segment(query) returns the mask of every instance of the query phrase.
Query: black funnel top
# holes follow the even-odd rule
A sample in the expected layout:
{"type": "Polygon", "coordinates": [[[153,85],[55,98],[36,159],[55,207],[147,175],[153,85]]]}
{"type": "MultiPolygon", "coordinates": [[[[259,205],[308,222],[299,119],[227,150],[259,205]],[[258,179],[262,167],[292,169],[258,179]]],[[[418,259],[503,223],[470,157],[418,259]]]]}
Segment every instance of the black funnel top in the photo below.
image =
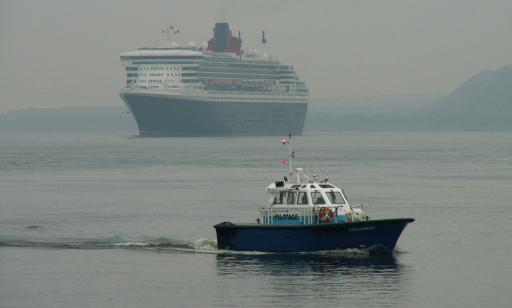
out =
{"type": "Polygon", "coordinates": [[[215,24],[214,33],[214,39],[215,43],[214,44],[215,52],[223,52],[226,50],[228,41],[229,26],[228,23],[217,23],[215,24]]]}

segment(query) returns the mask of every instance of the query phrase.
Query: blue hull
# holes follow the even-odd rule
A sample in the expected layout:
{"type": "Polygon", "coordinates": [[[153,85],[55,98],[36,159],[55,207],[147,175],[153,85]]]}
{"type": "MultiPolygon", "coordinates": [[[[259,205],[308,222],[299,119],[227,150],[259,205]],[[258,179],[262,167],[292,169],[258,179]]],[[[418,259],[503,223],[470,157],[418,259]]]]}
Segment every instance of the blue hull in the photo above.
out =
{"type": "Polygon", "coordinates": [[[395,219],[374,220],[359,222],[337,223],[309,225],[274,225],[252,224],[236,224],[225,222],[215,225],[217,235],[218,249],[244,251],[287,252],[301,252],[322,251],[353,248],[382,248],[390,251],[394,249],[400,235],[408,223],[413,222],[414,218],[399,218],[395,219]]]}
{"type": "Polygon", "coordinates": [[[170,96],[129,93],[121,93],[120,96],[129,108],[138,125],[140,136],[204,136],[227,135],[289,135],[301,135],[307,111],[307,103],[303,102],[292,103],[252,102],[233,102],[201,101],[170,96]]]}

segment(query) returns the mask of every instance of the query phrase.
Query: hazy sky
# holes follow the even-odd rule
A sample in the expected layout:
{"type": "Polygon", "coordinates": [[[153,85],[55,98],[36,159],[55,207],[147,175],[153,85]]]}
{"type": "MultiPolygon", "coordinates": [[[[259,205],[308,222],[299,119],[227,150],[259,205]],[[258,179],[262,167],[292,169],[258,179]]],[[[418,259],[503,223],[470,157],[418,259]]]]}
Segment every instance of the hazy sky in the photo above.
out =
{"type": "Polygon", "coordinates": [[[119,61],[119,52],[157,44],[161,37],[160,30],[166,23],[178,27],[182,33],[178,41],[185,43],[207,41],[212,34],[211,28],[216,21],[228,21],[234,31],[241,30],[245,48],[264,50],[259,41],[261,30],[266,30],[268,41],[266,49],[282,61],[294,65],[311,90],[313,96],[320,97],[447,93],[475,73],[483,69],[493,69],[512,63],[512,1],[476,0],[408,0],[258,1],[194,0],[174,1],[51,0],[39,1],[0,0],[0,112],[28,107],[122,104],[116,93],[124,83],[124,71],[119,61]]]}

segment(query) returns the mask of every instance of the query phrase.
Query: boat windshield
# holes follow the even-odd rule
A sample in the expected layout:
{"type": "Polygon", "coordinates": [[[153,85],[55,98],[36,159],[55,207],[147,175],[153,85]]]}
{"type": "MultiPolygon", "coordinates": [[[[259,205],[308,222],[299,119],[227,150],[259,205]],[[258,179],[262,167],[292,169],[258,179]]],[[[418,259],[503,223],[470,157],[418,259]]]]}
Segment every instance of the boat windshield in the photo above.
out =
{"type": "Polygon", "coordinates": [[[321,195],[321,193],[319,192],[312,192],[311,195],[313,203],[313,204],[318,205],[316,204],[322,205],[320,204],[325,204],[325,201],[321,195]]]}
{"type": "Polygon", "coordinates": [[[326,194],[329,199],[331,204],[345,204],[345,202],[340,192],[336,192],[332,191],[330,192],[326,192],[326,194]]]}
{"type": "Polygon", "coordinates": [[[302,205],[307,205],[308,203],[308,198],[306,192],[299,192],[297,200],[297,204],[302,205]]]}
{"type": "Polygon", "coordinates": [[[287,199],[287,203],[288,205],[292,205],[295,204],[295,192],[288,192],[287,199]]]}
{"type": "Polygon", "coordinates": [[[282,191],[283,192],[280,192],[275,196],[273,204],[284,204],[284,201],[286,196],[286,192],[282,191]]]}

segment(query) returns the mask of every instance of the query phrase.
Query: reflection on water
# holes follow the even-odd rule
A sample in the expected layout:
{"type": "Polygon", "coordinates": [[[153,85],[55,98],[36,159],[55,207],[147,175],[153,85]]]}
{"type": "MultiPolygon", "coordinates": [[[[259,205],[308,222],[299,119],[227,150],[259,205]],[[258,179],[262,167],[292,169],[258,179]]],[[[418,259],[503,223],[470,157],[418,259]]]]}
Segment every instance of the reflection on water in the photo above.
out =
{"type": "Polygon", "coordinates": [[[347,255],[348,254],[276,254],[252,255],[217,255],[217,272],[219,276],[229,276],[236,279],[246,279],[250,277],[266,277],[266,291],[272,294],[286,294],[295,301],[299,300],[304,303],[315,304],[320,295],[323,305],[336,304],[363,304],[367,306],[394,306],[400,304],[407,293],[405,289],[409,274],[408,268],[400,264],[394,255],[374,257],[362,254],[347,255]]]}

